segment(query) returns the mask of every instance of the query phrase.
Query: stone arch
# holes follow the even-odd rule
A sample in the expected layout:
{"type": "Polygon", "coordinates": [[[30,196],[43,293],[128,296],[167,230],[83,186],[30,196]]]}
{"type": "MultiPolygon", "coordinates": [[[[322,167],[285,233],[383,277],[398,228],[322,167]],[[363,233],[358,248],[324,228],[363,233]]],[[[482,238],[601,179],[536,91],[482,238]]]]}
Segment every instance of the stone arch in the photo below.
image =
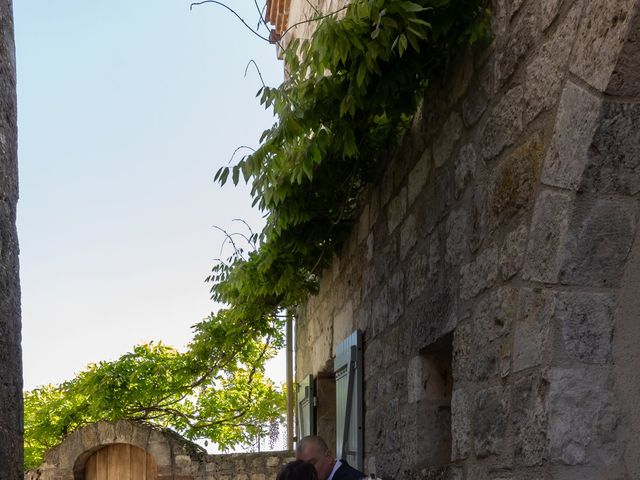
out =
{"type": "Polygon", "coordinates": [[[633,479],[640,475],[640,458],[635,451],[640,444],[631,433],[640,426],[640,418],[633,410],[637,402],[628,385],[638,386],[635,374],[640,366],[640,357],[636,353],[637,345],[629,346],[629,339],[640,339],[640,325],[637,321],[637,291],[630,292],[628,285],[637,286],[640,281],[640,239],[638,195],[640,191],[640,0],[594,0],[584,3],[567,76],[557,108],[552,135],[543,165],[539,192],[533,212],[523,276],[527,280],[545,285],[552,303],[551,327],[548,411],[548,452],[550,460],[560,471],[585,469],[598,478],[625,470],[633,479]],[[569,411],[573,427],[565,429],[569,411]],[[589,399],[575,405],[574,398],[589,399]]]}
{"type": "Polygon", "coordinates": [[[144,450],[153,458],[157,467],[158,480],[171,479],[178,475],[185,480],[192,479],[200,464],[206,456],[206,451],[169,430],[164,430],[147,424],[122,420],[114,422],[99,422],[88,425],[75,431],[68,436],[57,446],[46,453],[43,465],[26,476],[33,480],[83,480],[85,465],[90,456],[102,448],[115,444],[128,444],[144,450]]]}

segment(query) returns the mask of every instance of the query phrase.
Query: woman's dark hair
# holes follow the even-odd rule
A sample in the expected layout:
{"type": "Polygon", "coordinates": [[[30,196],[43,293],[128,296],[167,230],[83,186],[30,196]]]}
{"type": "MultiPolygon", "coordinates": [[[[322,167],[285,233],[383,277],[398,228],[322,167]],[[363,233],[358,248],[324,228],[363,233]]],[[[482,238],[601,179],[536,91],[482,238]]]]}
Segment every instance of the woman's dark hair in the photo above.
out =
{"type": "Polygon", "coordinates": [[[311,464],[300,460],[296,460],[288,463],[282,467],[275,480],[318,480],[317,473],[314,466],[311,464]]]}

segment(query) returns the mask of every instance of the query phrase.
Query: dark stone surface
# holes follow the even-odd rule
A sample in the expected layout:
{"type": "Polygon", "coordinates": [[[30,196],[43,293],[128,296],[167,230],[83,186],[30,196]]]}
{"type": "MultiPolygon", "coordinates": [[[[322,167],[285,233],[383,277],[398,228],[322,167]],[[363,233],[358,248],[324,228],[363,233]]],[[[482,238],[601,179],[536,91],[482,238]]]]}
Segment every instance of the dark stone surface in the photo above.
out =
{"type": "Polygon", "coordinates": [[[640,191],[640,104],[605,103],[602,108],[597,128],[587,154],[587,162],[580,187],[581,190],[605,193],[619,193],[633,195],[640,191]]]}
{"type": "Polygon", "coordinates": [[[476,455],[481,458],[491,455],[501,454],[504,441],[504,437],[506,432],[508,412],[505,392],[499,389],[486,389],[478,392],[475,398],[473,415],[472,419],[475,450],[476,455]]]}
{"type": "Polygon", "coordinates": [[[473,126],[478,120],[487,107],[488,101],[487,96],[483,88],[478,88],[474,95],[470,95],[466,96],[462,106],[462,112],[463,120],[466,126],[473,126]]]}
{"type": "Polygon", "coordinates": [[[443,288],[429,291],[426,299],[422,302],[417,302],[412,308],[407,310],[407,317],[412,323],[411,328],[413,333],[412,338],[412,351],[417,352],[434,342],[441,337],[455,328],[457,321],[457,308],[455,293],[455,288],[450,282],[443,288]]]}
{"type": "Polygon", "coordinates": [[[635,233],[637,205],[634,201],[614,198],[598,199],[578,198],[567,234],[565,260],[560,271],[560,281],[566,284],[609,287],[617,286],[622,276],[635,233]]]}
{"type": "Polygon", "coordinates": [[[575,292],[577,293],[559,293],[554,315],[556,322],[560,325],[566,351],[570,358],[586,363],[604,364],[609,362],[611,354],[614,323],[614,314],[617,304],[615,296],[611,294],[575,292]]]}
{"type": "Polygon", "coordinates": [[[560,266],[562,249],[565,241],[565,236],[573,199],[566,193],[547,190],[542,190],[538,196],[532,218],[527,250],[525,259],[523,277],[531,280],[545,282],[556,282],[560,266]]]}
{"type": "Polygon", "coordinates": [[[491,195],[490,204],[493,217],[498,224],[503,223],[517,213],[530,207],[538,181],[544,152],[544,147],[541,136],[536,133],[516,149],[498,166],[491,185],[491,195]]]}
{"type": "Polygon", "coordinates": [[[481,245],[485,237],[487,225],[486,216],[487,218],[487,207],[488,197],[487,190],[481,186],[477,186],[473,193],[470,209],[471,213],[469,217],[470,222],[469,233],[469,247],[472,252],[477,252],[481,245]]]}
{"type": "Polygon", "coordinates": [[[512,32],[505,45],[498,54],[497,71],[497,81],[499,86],[505,82],[514,72],[519,62],[527,53],[534,44],[538,34],[538,24],[536,12],[533,5],[529,5],[531,8],[521,16],[513,27],[512,32]]]}
{"type": "Polygon", "coordinates": [[[18,193],[15,66],[15,50],[13,38],[12,4],[11,0],[0,0],[0,113],[0,195],[0,479],[15,480],[22,478],[22,459],[23,455],[22,428],[22,369],[21,365],[20,300],[18,254],[18,244],[15,224],[18,193]]]}
{"type": "Polygon", "coordinates": [[[520,85],[507,92],[493,109],[481,136],[481,155],[483,159],[490,160],[496,157],[504,148],[513,144],[522,131],[523,125],[523,113],[524,109],[523,94],[523,89],[520,85]]]}
{"type": "Polygon", "coordinates": [[[629,33],[615,67],[606,90],[606,94],[624,97],[640,96],[640,9],[636,8],[635,12],[630,20],[629,33]]]}
{"type": "Polygon", "coordinates": [[[530,466],[541,465],[548,455],[546,434],[548,418],[547,403],[548,381],[538,374],[521,378],[515,383],[514,390],[513,412],[511,419],[514,428],[515,442],[514,460],[517,465],[530,466]]]}

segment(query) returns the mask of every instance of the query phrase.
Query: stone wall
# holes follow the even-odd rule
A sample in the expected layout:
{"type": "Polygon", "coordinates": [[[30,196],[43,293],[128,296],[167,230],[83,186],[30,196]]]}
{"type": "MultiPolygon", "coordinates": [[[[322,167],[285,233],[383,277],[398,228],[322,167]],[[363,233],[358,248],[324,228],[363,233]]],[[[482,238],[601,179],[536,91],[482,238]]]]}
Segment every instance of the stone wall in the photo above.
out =
{"type": "Polygon", "coordinates": [[[12,0],[0,0],[0,479],[19,479],[22,475],[22,421],[22,389],[20,299],[18,255],[18,244],[15,224],[18,195],[15,56],[13,33],[12,0]]]}
{"type": "Polygon", "coordinates": [[[346,246],[322,277],[319,294],[309,299],[297,322],[296,378],[331,370],[337,344],[356,328],[364,334],[365,418],[365,471],[390,479],[437,478],[506,480],[515,479],[640,479],[640,385],[639,324],[640,245],[636,242],[640,185],[640,0],[495,0],[493,7],[494,42],[488,50],[463,53],[425,104],[379,182],[365,195],[359,219],[346,246]]]}
{"type": "Polygon", "coordinates": [[[347,0],[316,0],[300,1],[290,0],[289,25],[300,24],[296,26],[284,37],[283,42],[285,46],[294,38],[307,39],[311,37],[317,23],[313,20],[318,17],[319,12],[337,12],[338,16],[341,10],[349,3],[347,0]]]}
{"type": "Polygon", "coordinates": [[[24,474],[24,480],[83,480],[86,461],[101,448],[114,444],[129,444],[148,452],[157,466],[157,480],[274,480],[281,466],[293,459],[293,452],[286,451],[255,453],[210,455],[201,447],[188,441],[171,431],[153,427],[149,425],[126,421],[100,422],[86,426],[72,433],[59,445],[48,452],[41,466],[24,474]]]}

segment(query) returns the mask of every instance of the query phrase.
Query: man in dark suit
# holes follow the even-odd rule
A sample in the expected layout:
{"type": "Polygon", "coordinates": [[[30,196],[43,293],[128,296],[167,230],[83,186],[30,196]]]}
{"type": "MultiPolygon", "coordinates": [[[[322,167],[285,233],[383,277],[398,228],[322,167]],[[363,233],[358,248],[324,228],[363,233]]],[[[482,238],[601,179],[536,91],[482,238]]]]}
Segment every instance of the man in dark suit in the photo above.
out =
{"type": "Polygon", "coordinates": [[[314,465],[318,475],[318,480],[360,480],[367,477],[365,474],[348,465],[345,460],[336,460],[326,443],[321,437],[312,435],[303,438],[296,444],[296,459],[304,461],[314,465]]]}

